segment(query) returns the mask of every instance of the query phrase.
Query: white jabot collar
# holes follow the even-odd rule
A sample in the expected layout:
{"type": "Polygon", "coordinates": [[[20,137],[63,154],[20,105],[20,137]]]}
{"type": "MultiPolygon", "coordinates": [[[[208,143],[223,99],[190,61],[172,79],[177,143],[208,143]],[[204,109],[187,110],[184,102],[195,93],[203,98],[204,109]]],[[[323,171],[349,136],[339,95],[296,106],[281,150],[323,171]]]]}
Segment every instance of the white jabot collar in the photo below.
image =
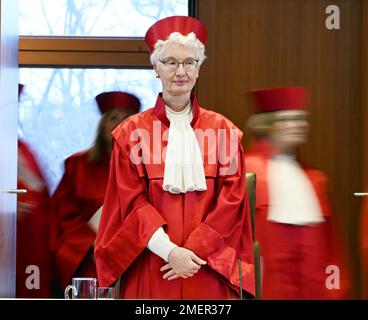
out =
{"type": "Polygon", "coordinates": [[[268,188],[270,199],[270,206],[267,219],[274,222],[297,225],[309,225],[323,222],[324,220],[321,208],[317,197],[313,187],[309,179],[300,165],[292,156],[280,155],[269,160],[267,170],[268,188]]]}
{"type": "Polygon", "coordinates": [[[197,140],[193,130],[190,124],[193,116],[190,102],[182,111],[176,112],[166,106],[166,114],[170,122],[170,124],[166,154],[164,175],[163,190],[167,191],[174,194],[185,193],[189,191],[202,191],[207,190],[201,151],[197,140]]]}

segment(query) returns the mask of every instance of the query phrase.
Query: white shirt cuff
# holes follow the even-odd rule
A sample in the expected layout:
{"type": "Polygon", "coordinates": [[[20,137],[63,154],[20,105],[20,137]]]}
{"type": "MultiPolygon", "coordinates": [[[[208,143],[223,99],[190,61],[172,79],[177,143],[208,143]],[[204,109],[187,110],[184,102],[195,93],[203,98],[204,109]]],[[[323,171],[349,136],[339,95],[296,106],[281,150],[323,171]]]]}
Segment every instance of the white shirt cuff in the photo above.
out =
{"type": "Polygon", "coordinates": [[[171,242],[169,237],[165,232],[162,226],[154,232],[149,241],[147,245],[147,247],[149,250],[163,259],[167,262],[168,262],[168,257],[171,250],[177,247],[177,245],[172,242],[171,242]]]}

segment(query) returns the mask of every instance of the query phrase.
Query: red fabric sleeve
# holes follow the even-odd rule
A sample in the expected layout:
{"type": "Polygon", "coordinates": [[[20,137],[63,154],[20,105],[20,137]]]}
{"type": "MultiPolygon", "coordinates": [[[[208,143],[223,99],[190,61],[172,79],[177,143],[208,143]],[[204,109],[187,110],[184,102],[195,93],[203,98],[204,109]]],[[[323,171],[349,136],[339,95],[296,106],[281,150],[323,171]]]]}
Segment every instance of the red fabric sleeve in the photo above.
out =
{"type": "Polygon", "coordinates": [[[96,236],[94,231],[89,227],[77,200],[74,195],[74,180],[76,173],[75,164],[72,159],[67,159],[65,163],[65,172],[52,198],[52,208],[55,214],[53,226],[53,248],[55,256],[59,280],[62,288],[69,284],[70,280],[88,251],[91,247],[96,236]]]}
{"type": "Polygon", "coordinates": [[[240,258],[242,271],[242,285],[244,290],[255,296],[255,284],[254,269],[253,246],[250,211],[249,210],[246,191],[246,181],[243,148],[239,142],[237,158],[232,160],[237,162],[237,170],[235,174],[218,178],[219,189],[217,199],[217,204],[213,211],[208,214],[205,220],[196,228],[192,232],[188,238],[184,246],[194,252],[201,258],[207,261],[208,265],[224,277],[231,287],[239,293],[239,288],[240,284],[239,277],[238,261],[240,258]]]}
{"type": "Polygon", "coordinates": [[[95,246],[95,255],[98,281],[100,286],[109,286],[117,280],[146,247],[149,240],[152,235],[158,228],[166,223],[158,211],[151,205],[146,196],[146,181],[139,176],[136,166],[131,163],[128,153],[115,141],[110,167],[110,175],[101,218],[95,246]]]}

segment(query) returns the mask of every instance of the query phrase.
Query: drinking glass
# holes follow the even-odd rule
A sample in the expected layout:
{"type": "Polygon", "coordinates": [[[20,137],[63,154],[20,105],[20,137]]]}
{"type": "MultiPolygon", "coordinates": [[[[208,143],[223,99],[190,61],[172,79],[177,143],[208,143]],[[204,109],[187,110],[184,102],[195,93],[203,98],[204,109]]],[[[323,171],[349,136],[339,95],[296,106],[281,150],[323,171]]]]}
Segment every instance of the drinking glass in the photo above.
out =
{"type": "Polygon", "coordinates": [[[92,299],[96,299],[97,279],[95,278],[72,278],[72,284],[67,286],[64,292],[64,295],[65,299],[92,299]],[[72,294],[71,298],[69,294],[71,289],[72,290],[72,294]]]}
{"type": "Polygon", "coordinates": [[[97,299],[115,299],[115,288],[113,287],[98,287],[97,290],[97,299]]]}

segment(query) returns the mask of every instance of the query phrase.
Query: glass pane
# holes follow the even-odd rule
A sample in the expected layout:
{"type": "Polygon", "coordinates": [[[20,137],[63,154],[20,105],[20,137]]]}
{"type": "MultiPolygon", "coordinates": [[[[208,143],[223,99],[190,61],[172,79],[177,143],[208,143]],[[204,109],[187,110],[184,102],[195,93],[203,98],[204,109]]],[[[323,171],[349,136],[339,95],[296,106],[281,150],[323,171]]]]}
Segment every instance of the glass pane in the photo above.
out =
{"type": "Polygon", "coordinates": [[[36,154],[45,174],[51,193],[55,189],[63,173],[63,162],[65,158],[74,153],[88,148],[92,145],[100,116],[94,97],[103,91],[120,90],[135,94],[141,100],[142,110],[153,107],[158,93],[161,89],[161,82],[156,78],[153,70],[131,69],[127,70],[105,69],[50,69],[20,68],[20,83],[25,85],[19,104],[19,136],[27,142],[36,154]]]}
{"type": "Polygon", "coordinates": [[[21,35],[47,35],[70,36],[107,36],[130,37],[140,37],[144,36],[146,31],[153,23],[161,18],[173,15],[188,15],[188,0],[20,0],[20,23],[19,27],[21,35]]]}

